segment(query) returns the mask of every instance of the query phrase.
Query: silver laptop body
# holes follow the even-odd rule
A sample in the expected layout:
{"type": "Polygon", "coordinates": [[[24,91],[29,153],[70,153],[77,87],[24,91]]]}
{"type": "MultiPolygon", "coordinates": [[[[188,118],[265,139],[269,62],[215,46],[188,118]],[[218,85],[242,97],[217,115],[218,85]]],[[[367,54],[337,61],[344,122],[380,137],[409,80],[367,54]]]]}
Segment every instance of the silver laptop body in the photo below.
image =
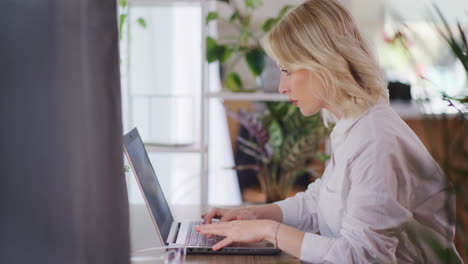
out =
{"type": "Polygon", "coordinates": [[[146,151],[143,143],[136,128],[125,135],[123,139],[124,143],[124,150],[143,196],[150,215],[161,242],[167,245],[172,244],[185,244],[188,253],[197,254],[244,254],[267,255],[278,254],[280,250],[274,247],[272,243],[265,241],[257,243],[235,243],[218,251],[214,251],[210,248],[223,237],[216,236],[209,239],[194,230],[194,226],[201,224],[201,220],[197,222],[191,221],[183,221],[179,222],[175,221],[169,207],[146,151]]]}

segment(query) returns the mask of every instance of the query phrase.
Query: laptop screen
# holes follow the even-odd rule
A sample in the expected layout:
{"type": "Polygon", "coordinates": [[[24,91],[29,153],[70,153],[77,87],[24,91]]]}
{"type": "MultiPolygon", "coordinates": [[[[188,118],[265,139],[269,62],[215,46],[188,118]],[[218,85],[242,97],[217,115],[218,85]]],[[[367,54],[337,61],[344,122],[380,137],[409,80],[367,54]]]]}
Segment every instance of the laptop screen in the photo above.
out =
{"type": "Polygon", "coordinates": [[[157,225],[163,239],[166,242],[172,224],[174,220],[167,202],[153,168],[142,141],[136,128],[135,128],[124,136],[124,144],[127,151],[127,156],[135,171],[136,176],[142,190],[146,202],[157,225]]]}

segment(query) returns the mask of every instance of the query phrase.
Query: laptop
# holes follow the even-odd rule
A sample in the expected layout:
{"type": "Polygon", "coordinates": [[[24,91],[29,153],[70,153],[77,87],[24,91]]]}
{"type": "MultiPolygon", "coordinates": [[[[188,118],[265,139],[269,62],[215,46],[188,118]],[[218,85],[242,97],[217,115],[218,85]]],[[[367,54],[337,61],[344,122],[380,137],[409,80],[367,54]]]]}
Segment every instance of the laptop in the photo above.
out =
{"type": "Polygon", "coordinates": [[[185,244],[188,254],[215,254],[270,255],[277,254],[281,251],[271,243],[266,241],[255,243],[234,243],[229,246],[217,251],[211,249],[213,245],[224,238],[220,236],[214,236],[210,238],[195,231],[194,227],[201,224],[203,220],[197,221],[183,221],[179,222],[175,221],[151,163],[137,129],[135,128],[124,136],[124,150],[136,179],[142,193],[148,210],[159,237],[161,243],[168,245],[173,244],[185,244]]]}

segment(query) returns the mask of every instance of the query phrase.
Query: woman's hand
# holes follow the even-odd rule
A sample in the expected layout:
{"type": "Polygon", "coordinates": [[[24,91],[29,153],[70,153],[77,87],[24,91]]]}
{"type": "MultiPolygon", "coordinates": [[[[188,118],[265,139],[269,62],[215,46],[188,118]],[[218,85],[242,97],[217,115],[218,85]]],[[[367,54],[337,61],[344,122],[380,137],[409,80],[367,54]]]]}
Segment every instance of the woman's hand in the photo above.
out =
{"type": "Polygon", "coordinates": [[[224,222],[220,222],[212,224],[205,224],[194,227],[200,234],[212,236],[213,235],[225,236],[226,237],[211,248],[214,250],[218,250],[229,245],[234,242],[251,243],[267,240],[272,241],[274,237],[275,230],[280,223],[270,220],[246,220],[248,221],[234,220],[236,221],[224,222]]]}
{"type": "Polygon", "coordinates": [[[253,207],[247,207],[245,208],[231,209],[215,208],[211,210],[211,211],[207,213],[202,215],[203,220],[204,218],[203,224],[211,224],[213,218],[218,219],[220,219],[220,222],[227,222],[235,220],[253,220],[257,219],[257,217],[255,211],[253,207]]]}

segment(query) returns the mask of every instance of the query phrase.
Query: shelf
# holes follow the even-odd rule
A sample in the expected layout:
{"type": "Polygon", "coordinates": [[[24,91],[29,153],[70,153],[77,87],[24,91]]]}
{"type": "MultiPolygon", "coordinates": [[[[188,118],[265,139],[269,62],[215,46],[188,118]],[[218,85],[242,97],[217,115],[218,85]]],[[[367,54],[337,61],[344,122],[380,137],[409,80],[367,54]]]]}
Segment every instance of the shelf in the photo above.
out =
{"type": "Polygon", "coordinates": [[[262,92],[248,93],[223,92],[214,92],[216,93],[211,92],[213,93],[208,93],[208,97],[211,98],[216,98],[225,100],[230,101],[281,101],[289,101],[288,96],[277,93],[266,93],[262,92]]]}
{"type": "Polygon", "coordinates": [[[128,0],[128,3],[131,4],[165,4],[163,5],[172,4],[201,4],[203,0],[128,0]]]}
{"type": "Polygon", "coordinates": [[[131,97],[149,99],[160,98],[179,99],[190,99],[194,98],[194,95],[190,94],[132,94],[131,97]]]}
{"type": "Polygon", "coordinates": [[[416,102],[412,101],[411,101],[390,100],[390,104],[394,111],[403,119],[418,119],[422,118],[423,114],[423,110],[421,109],[421,105],[416,102]]]}
{"type": "MultiPolygon", "coordinates": [[[[395,111],[404,119],[421,119],[426,114],[440,115],[444,113],[448,115],[456,115],[457,113],[453,107],[447,107],[447,102],[440,100],[435,100],[428,102],[419,102],[415,100],[409,101],[391,100],[390,104],[395,111]],[[427,110],[431,109],[431,111],[427,110]]],[[[222,92],[212,93],[208,93],[208,97],[222,99],[228,101],[289,101],[288,96],[277,93],[266,93],[262,92],[248,93],[222,92]]]]}
{"type": "Polygon", "coordinates": [[[457,110],[453,107],[448,106],[447,102],[440,99],[436,99],[431,101],[420,101],[414,100],[410,101],[392,100],[390,101],[390,105],[399,116],[404,119],[422,119],[426,118],[425,115],[429,115],[433,117],[440,117],[444,115],[450,117],[454,117],[458,114],[457,110]]]}
{"type": "Polygon", "coordinates": [[[181,153],[202,153],[207,151],[207,150],[206,146],[204,149],[197,145],[165,145],[150,143],[144,143],[145,147],[146,148],[148,152],[160,152],[181,153]]]}

